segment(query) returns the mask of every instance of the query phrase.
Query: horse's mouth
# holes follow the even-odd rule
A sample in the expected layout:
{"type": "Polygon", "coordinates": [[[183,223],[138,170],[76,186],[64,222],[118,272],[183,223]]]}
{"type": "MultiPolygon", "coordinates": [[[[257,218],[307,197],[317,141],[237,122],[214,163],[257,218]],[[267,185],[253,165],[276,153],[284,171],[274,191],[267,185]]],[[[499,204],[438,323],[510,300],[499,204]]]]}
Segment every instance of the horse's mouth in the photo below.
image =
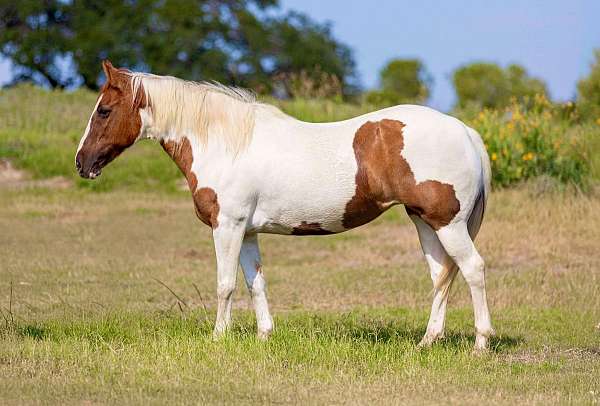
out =
{"type": "Polygon", "coordinates": [[[101,175],[102,171],[103,163],[103,161],[98,161],[88,170],[78,167],[78,172],[81,177],[86,179],[90,179],[92,180],[96,178],[101,175]]]}
{"type": "Polygon", "coordinates": [[[94,171],[90,171],[90,172],[87,177],[88,179],[92,179],[92,180],[101,175],[101,169],[98,169],[94,171]]]}
{"type": "Polygon", "coordinates": [[[111,146],[100,149],[100,151],[95,153],[87,160],[83,157],[76,156],[76,168],[81,177],[87,179],[94,179],[100,176],[103,168],[113,161],[125,148],[121,146],[117,146],[111,145],[111,146]]]}

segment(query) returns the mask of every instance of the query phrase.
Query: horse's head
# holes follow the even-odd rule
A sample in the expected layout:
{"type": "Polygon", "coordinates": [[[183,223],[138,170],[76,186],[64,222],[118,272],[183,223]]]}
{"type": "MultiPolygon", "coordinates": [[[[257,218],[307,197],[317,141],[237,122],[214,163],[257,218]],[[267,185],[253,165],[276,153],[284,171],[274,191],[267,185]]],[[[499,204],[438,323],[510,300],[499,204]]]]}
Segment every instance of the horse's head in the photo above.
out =
{"type": "Polygon", "coordinates": [[[106,83],[102,86],[96,105],[87,125],[85,132],[80,141],[75,160],[77,169],[81,177],[93,179],[100,175],[102,168],[112,161],[125,149],[133,144],[141,134],[142,128],[142,121],[139,110],[147,106],[142,90],[134,98],[131,75],[127,70],[114,68],[109,61],[105,61],[101,64],[106,75],[106,83]]]}

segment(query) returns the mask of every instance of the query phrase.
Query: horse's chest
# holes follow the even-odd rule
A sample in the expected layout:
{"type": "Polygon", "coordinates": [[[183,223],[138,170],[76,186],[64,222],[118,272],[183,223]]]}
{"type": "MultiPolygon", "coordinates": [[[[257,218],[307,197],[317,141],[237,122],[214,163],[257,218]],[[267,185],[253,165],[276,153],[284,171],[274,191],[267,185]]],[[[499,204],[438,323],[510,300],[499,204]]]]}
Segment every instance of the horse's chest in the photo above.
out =
{"type": "Polygon", "coordinates": [[[193,168],[193,164],[194,158],[192,148],[188,139],[184,138],[181,142],[167,141],[162,141],[161,144],[166,152],[170,155],[185,177],[193,197],[196,213],[199,219],[204,223],[215,229],[218,225],[218,216],[220,208],[216,192],[211,187],[199,187],[196,172],[193,168]]]}
{"type": "Polygon", "coordinates": [[[197,189],[193,194],[196,215],[202,222],[214,228],[218,227],[218,220],[217,220],[220,208],[217,195],[213,189],[205,187],[197,189]]]}

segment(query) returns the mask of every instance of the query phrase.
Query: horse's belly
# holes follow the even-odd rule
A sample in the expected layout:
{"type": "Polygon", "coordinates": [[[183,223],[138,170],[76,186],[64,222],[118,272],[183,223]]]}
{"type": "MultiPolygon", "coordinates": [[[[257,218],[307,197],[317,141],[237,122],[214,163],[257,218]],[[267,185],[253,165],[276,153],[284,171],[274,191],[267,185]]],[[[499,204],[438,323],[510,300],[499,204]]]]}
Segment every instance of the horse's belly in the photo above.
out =
{"type": "Polygon", "coordinates": [[[263,194],[259,197],[250,226],[258,232],[300,235],[317,235],[337,233],[348,229],[344,225],[344,218],[348,204],[355,193],[354,173],[349,172],[348,176],[337,175],[330,173],[314,179],[314,183],[308,184],[300,180],[295,182],[291,180],[277,192],[263,194]]]}

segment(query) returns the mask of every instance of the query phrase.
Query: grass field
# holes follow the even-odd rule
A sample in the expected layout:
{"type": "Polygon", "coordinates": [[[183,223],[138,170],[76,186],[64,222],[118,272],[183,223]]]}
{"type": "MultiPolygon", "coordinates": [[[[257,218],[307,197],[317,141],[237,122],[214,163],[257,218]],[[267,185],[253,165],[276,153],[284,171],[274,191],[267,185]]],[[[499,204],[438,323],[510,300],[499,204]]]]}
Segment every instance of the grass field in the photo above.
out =
{"type": "MultiPolygon", "coordinates": [[[[474,339],[471,301],[466,285],[460,277],[451,294],[446,338],[430,350],[417,351],[416,346],[424,332],[431,303],[431,284],[413,226],[399,207],[367,226],[340,235],[319,237],[261,236],[264,266],[276,331],[269,342],[258,342],[250,298],[239,275],[232,333],[219,342],[212,342],[216,278],[210,230],[196,219],[189,193],[177,190],[182,177],[156,143],[139,143],[108,167],[97,182],[78,180],[73,167],[73,153],[95,99],[90,92],[60,93],[24,87],[0,92],[0,154],[31,178],[0,186],[0,404],[120,404],[287,403],[302,404],[445,403],[454,404],[509,403],[542,404],[555,403],[600,404],[600,202],[598,195],[598,126],[581,126],[591,158],[591,187],[583,195],[543,177],[510,189],[494,190],[477,244],[487,264],[488,297],[496,332],[490,353],[479,358],[470,354],[474,339]],[[61,190],[41,180],[61,176],[61,190]]],[[[367,107],[298,100],[282,106],[290,113],[312,121],[334,120],[362,113],[367,107]]]]}
{"type": "Polygon", "coordinates": [[[276,332],[268,343],[257,341],[249,297],[241,282],[237,286],[233,333],[220,343],[210,340],[215,306],[214,262],[209,230],[195,219],[188,195],[117,191],[99,194],[73,189],[61,191],[39,190],[2,190],[0,197],[0,296],[4,320],[0,337],[0,397],[4,403],[198,403],[211,402],[357,404],[400,401],[466,403],[492,402],[545,404],[549,402],[598,403],[600,399],[600,283],[598,247],[600,201],[589,197],[535,196],[523,189],[494,192],[478,245],[487,261],[489,301],[498,336],[492,341],[493,352],[483,357],[472,357],[473,331],[470,299],[464,281],[457,282],[451,296],[447,338],[430,350],[415,350],[427,322],[431,286],[414,231],[401,210],[392,211],[371,225],[341,235],[324,237],[262,237],[271,306],[275,314],[276,332]],[[178,300],[163,284],[175,291],[178,300]]]}

